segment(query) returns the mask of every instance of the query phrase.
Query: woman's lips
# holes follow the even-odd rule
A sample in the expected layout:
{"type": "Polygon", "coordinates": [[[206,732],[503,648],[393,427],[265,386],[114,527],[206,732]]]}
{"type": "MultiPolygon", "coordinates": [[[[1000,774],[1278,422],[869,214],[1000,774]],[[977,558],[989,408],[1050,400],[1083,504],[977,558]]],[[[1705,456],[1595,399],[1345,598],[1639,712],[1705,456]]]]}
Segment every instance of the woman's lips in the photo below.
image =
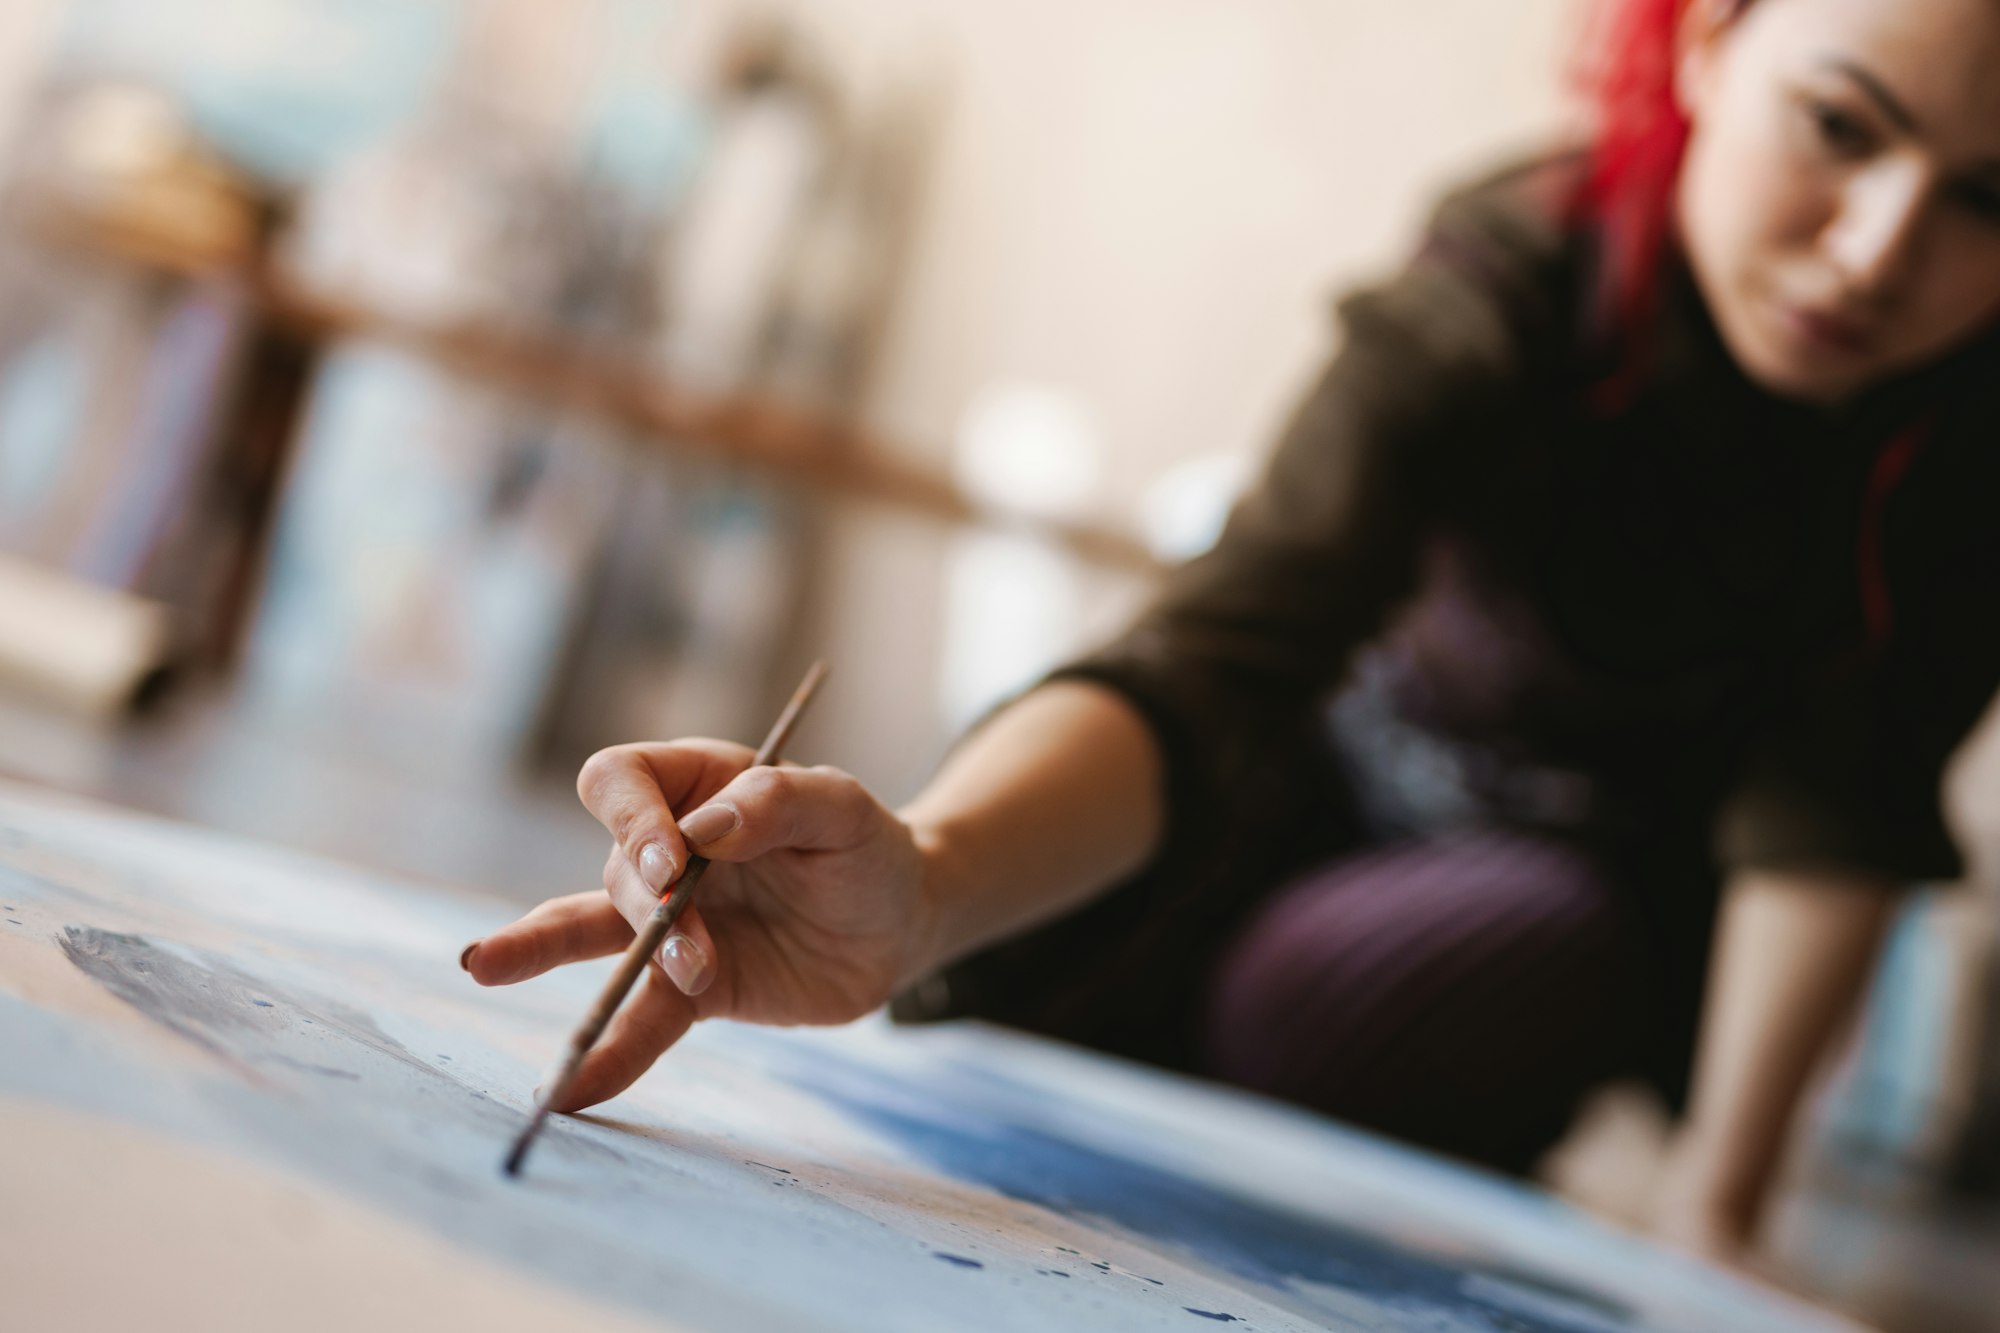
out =
{"type": "Polygon", "coordinates": [[[1790,304],[1780,304],[1781,317],[1794,335],[1806,343],[1851,355],[1862,355],[1870,351],[1873,341],[1872,331],[1867,324],[1848,317],[1790,304]]]}

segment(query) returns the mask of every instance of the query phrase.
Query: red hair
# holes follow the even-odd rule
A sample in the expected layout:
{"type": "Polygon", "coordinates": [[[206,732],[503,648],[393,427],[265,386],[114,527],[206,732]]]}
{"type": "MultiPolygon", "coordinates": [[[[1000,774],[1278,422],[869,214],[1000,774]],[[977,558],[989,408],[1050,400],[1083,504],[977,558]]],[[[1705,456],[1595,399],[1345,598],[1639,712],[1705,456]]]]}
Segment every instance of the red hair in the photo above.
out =
{"type": "MultiPolygon", "coordinates": [[[[1595,315],[1618,346],[1621,368],[1599,386],[1599,407],[1612,410],[1629,403],[1651,349],[1648,328],[1657,309],[1672,227],[1674,197],[1690,128],[1674,91],[1678,31],[1690,0],[1604,0],[1588,30],[1574,75],[1596,121],[1583,181],[1571,202],[1574,220],[1594,229],[1601,240],[1602,280],[1595,315]]],[[[1927,416],[1899,432],[1880,450],[1867,480],[1856,548],[1860,619],[1867,650],[1880,654],[1892,638],[1896,618],[1883,560],[1883,515],[1890,499],[1928,440],[1932,422],[1927,416]]],[[[1752,0],[1728,0],[1738,14],[1752,0]]]]}
{"type": "Polygon", "coordinates": [[[1662,258],[1670,240],[1674,191],[1689,132],[1689,123],[1677,104],[1674,87],[1676,36],[1688,0],[1603,0],[1585,36],[1573,76],[1592,113],[1594,124],[1586,174],[1572,205],[1577,219],[1597,229],[1603,249],[1603,283],[1598,314],[1612,333],[1630,338],[1639,335],[1657,307],[1662,258]]]}

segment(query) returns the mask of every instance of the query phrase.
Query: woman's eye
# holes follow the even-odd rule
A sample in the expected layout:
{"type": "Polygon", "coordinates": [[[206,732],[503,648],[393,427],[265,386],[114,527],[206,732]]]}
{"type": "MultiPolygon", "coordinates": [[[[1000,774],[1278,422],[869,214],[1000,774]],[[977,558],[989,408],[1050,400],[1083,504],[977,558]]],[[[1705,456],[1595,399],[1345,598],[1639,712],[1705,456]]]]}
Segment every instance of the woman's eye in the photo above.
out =
{"type": "Polygon", "coordinates": [[[1830,103],[1809,103],[1806,108],[1821,142],[1837,156],[1850,158],[1865,155],[1873,146],[1873,139],[1866,126],[1858,119],[1830,103]]]}
{"type": "Polygon", "coordinates": [[[1954,193],[1960,205],[1968,212],[1983,222],[2000,227],[2000,185],[1982,182],[1964,182],[1955,189],[1954,193]]]}

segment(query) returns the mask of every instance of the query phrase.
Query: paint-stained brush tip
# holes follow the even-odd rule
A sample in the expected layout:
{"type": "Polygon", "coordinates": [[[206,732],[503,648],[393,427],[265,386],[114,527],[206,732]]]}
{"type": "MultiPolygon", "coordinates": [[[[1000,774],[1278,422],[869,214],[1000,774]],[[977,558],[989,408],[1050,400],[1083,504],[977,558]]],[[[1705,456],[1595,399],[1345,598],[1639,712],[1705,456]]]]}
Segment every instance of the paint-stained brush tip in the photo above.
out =
{"type": "Polygon", "coordinates": [[[515,1141],[502,1166],[503,1174],[509,1178],[517,1178],[521,1175],[528,1151],[546,1116],[546,1108],[537,1108],[532,1118],[515,1141]]]}

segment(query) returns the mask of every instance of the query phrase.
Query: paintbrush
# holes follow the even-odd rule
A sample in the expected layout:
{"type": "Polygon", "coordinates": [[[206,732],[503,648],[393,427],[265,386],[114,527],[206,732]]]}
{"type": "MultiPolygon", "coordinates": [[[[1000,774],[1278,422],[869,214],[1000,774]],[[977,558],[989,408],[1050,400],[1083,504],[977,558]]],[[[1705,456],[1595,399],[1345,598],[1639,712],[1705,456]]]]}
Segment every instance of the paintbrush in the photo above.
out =
{"type": "MultiPolygon", "coordinates": [[[[710,862],[704,856],[692,855],[678,880],[649,915],[584,1021],[572,1036],[559,1070],[546,1086],[529,1121],[513,1145],[502,1167],[507,1176],[519,1176],[529,1149],[548,1116],[550,1106],[565,1098],[584,1060],[650,960],[687,907],[710,862]]],[[[797,720],[828,672],[824,661],[814,661],[754,757],[751,767],[773,765],[797,720]]]]}

